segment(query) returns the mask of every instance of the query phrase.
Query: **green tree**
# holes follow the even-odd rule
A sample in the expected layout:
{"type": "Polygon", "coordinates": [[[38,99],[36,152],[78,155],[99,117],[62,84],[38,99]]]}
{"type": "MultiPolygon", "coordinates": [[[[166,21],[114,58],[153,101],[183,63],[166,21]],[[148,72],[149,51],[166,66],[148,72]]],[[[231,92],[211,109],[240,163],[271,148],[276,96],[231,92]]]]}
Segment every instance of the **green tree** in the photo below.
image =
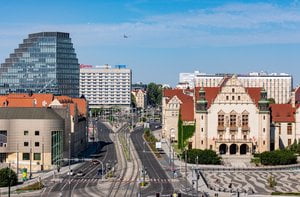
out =
{"type": "Polygon", "coordinates": [[[149,83],[147,87],[147,99],[148,105],[150,105],[154,107],[156,107],[160,105],[161,105],[162,95],[162,86],[158,84],[156,84],[152,82],[153,83],[149,83]]]}
{"type": "Polygon", "coordinates": [[[269,104],[275,104],[276,103],[274,98],[268,98],[269,104]]]}
{"type": "Polygon", "coordinates": [[[187,150],[182,153],[182,159],[185,159],[185,152],[187,155],[187,161],[188,163],[199,164],[212,164],[217,165],[221,164],[221,159],[217,154],[215,151],[207,149],[203,150],[199,149],[189,149],[191,150],[187,150]],[[197,159],[198,157],[198,161],[197,159]]]}
{"type": "Polygon", "coordinates": [[[10,185],[12,186],[16,185],[18,181],[17,176],[17,175],[12,169],[8,168],[3,168],[1,169],[0,170],[0,187],[8,187],[9,185],[9,179],[10,181],[10,185]]]}
{"type": "Polygon", "coordinates": [[[267,151],[260,154],[260,156],[261,164],[266,165],[284,165],[293,164],[297,163],[297,157],[293,151],[289,150],[276,150],[271,152],[267,151]]]}
{"type": "Polygon", "coordinates": [[[135,96],[131,93],[131,106],[134,108],[136,108],[137,104],[136,105],[136,100],[135,96]]]}

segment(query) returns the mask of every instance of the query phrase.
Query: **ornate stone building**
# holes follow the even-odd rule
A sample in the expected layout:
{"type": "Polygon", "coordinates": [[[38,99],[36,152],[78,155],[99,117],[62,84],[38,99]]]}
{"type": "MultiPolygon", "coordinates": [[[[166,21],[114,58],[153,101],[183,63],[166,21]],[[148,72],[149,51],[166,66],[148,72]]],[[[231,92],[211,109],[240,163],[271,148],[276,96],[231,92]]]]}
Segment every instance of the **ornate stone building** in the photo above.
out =
{"type": "Polygon", "coordinates": [[[267,151],[285,147],[291,144],[296,139],[300,138],[297,123],[298,115],[298,108],[292,104],[277,104],[269,105],[267,93],[263,88],[255,87],[244,87],[240,81],[235,75],[229,78],[224,78],[219,87],[199,87],[189,90],[183,90],[177,89],[164,91],[163,102],[163,125],[162,136],[167,138],[172,137],[176,142],[178,139],[177,129],[178,119],[178,112],[181,116],[184,124],[195,123],[195,129],[194,135],[188,140],[189,148],[212,149],[216,151],[220,154],[229,154],[236,155],[267,151]]]}

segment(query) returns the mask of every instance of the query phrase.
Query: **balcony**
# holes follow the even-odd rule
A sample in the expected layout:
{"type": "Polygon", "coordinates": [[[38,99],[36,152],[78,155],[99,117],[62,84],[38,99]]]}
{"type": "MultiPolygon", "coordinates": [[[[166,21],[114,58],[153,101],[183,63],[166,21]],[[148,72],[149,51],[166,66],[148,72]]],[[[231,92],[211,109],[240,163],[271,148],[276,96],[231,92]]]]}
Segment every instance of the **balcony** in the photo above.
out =
{"type": "Polygon", "coordinates": [[[242,131],[245,132],[249,131],[250,129],[248,125],[243,125],[242,127],[242,131]]]}
{"type": "Polygon", "coordinates": [[[230,132],[234,132],[238,130],[238,127],[235,125],[231,125],[230,128],[230,132]]]}
{"type": "Polygon", "coordinates": [[[225,129],[224,125],[218,125],[218,126],[217,130],[220,131],[225,131],[225,129]]]}
{"type": "Polygon", "coordinates": [[[216,143],[252,143],[251,139],[216,139],[216,141],[215,139],[216,143]]]}

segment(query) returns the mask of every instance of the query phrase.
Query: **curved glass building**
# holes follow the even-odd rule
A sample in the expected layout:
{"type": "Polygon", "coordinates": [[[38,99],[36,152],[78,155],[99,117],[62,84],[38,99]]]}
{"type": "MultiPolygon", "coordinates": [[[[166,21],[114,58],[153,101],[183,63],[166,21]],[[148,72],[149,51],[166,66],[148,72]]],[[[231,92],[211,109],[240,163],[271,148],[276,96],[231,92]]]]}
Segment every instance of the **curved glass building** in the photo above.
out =
{"type": "Polygon", "coordinates": [[[56,95],[67,95],[73,97],[79,97],[79,66],[78,61],[69,33],[55,32],[41,32],[37,33],[29,34],[28,38],[24,39],[22,44],[10,55],[0,67],[0,94],[17,93],[27,93],[31,92],[36,93],[52,93],[56,95]]]}

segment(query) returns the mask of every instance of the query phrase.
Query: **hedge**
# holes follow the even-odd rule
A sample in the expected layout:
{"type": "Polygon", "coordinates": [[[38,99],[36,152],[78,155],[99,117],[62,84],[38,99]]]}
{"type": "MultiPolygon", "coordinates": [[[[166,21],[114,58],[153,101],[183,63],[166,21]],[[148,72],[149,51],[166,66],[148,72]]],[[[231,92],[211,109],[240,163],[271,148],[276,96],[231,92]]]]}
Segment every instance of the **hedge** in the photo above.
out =
{"type": "Polygon", "coordinates": [[[203,150],[199,149],[191,149],[183,152],[182,155],[181,154],[183,160],[185,160],[185,155],[187,152],[187,161],[188,163],[197,164],[212,164],[217,165],[221,164],[221,159],[217,154],[215,151],[207,149],[203,150]],[[198,157],[198,162],[197,159],[197,155],[198,157]]]}
{"type": "Polygon", "coordinates": [[[266,165],[284,165],[293,164],[297,163],[297,158],[293,151],[287,150],[274,150],[276,151],[267,152],[269,151],[264,152],[259,155],[261,163],[261,164],[266,165]]]}

